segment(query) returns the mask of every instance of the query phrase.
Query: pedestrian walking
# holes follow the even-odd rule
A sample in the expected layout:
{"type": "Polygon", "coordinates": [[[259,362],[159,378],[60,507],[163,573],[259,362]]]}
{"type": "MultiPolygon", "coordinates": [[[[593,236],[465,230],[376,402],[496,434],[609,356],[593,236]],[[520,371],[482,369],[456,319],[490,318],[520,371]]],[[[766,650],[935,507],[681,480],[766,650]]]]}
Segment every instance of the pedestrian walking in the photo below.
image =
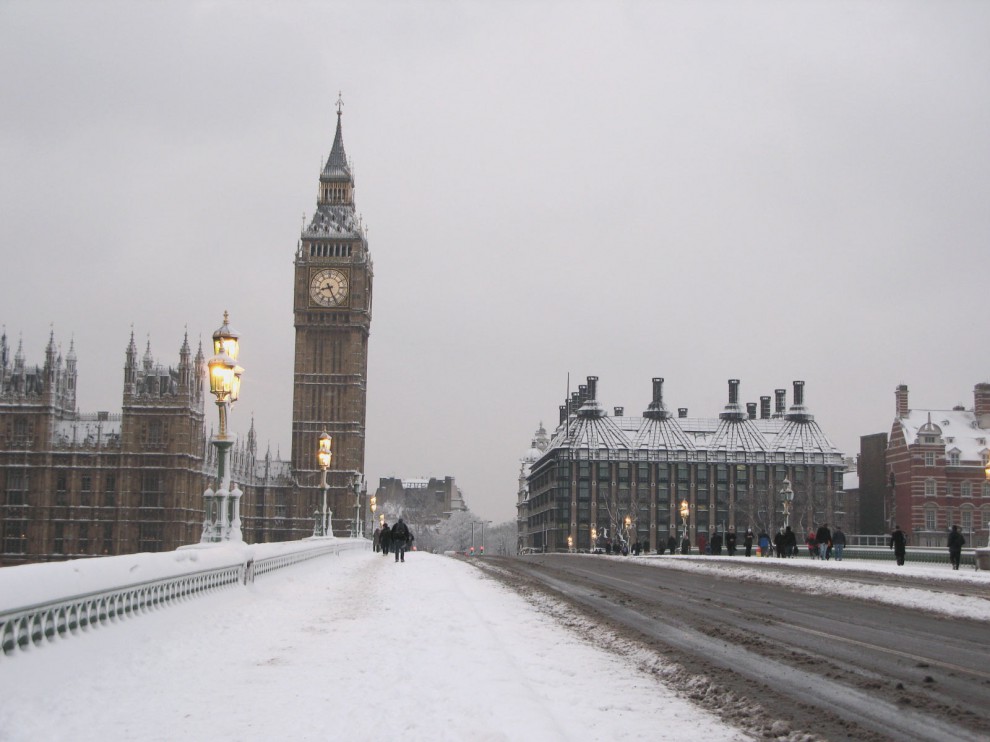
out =
{"type": "Polygon", "coordinates": [[[691,547],[691,543],[687,536],[685,535],[682,540],[680,546],[682,556],[683,555],[689,555],[691,547]]]}
{"type": "Polygon", "coordinates": [[[837,526],[832,535],[833,550],[837,561],[841,561],[842,559],[844,547],[846,543],[846,537],[840,526],[837,526]]]}
{"type": "Polygon", "coordinates": [[[817,543],[814,531],[809,531],[809,532],[806,538],[806,543],[809,553],[809,557],[814,558],[816,557],[818,552],[817,547],[817,543]]]}
{"type": "Polygon", "coordinates": [[[895,530],[893,531],[889,540],[889,547],[894,550],[897,565],[902,567],[905,561],[906,547],[906,537],[899,525],[895,525],[895,530]]]}
{"type": "Polygon", "coordinates": [[[381,528],[380,527],[376,527],[373,533],[373,550],[376,554],[380,548],[381,528]]]}
{"type": "Polygon", "coordinates": [[[382,525],[380,537],[380,544],[383,556],[388,556],[391,546],[391,530],[387,522],[382,525]]]}
{"type": "Polygon", "coordinates": [[[745,557],[750,557],[754,540],[754,535],[752,531],[752,528],[748,528],[746,533],[744,537],[744,541],[745,557]]]}
{"type": "Polygon", "coordinates": [[[773,541],[774,549],[777,558],[783,558],[786,547],[784,533],[783,529],[779,529],[777,534],[775,534],[773,541]]]}
{"type": "Polygon", "coordinates": [[[667,539],[667,548],[671,555],[673,555],[676,553],[678,544],[676,536],[672,535],[667,539]]]}
{"type": "Polygon", "coordinates": [[[735,556],[737,541],[737,535],[734,529],[730,529],[724,538],[728,556],[735,556]]]}
{"type": "Polygon", "coordinates": [[[796,533],[792,530],[790,526],[786,526],[784,533],[784,545],[785,557],[798,557],[798,550],[796,537],[796,533]]]}
{"type": "Polygon", "coordinates": [[[723,537],[717,530],[712,536],[710,540],[711,552],[712,555],[721,555],[722,551],[723,537]]]}
{"type": "Polygon", "coordinates": [[[948,538],[948,543],[949,555],[953,570],[958,570],[961,559],[961,551],[966,542],[964,537],[959,529],[958,525],[953,525],[948,538]]]}
{"type": "Polygon", "coordinates": [[[832,534],[827,523],[823,523],[817,530],[815,536],[815,540],[818,546],[820,559],[826,560],[831,546],[832,538],[832,534]]]}
{"type": "Polygon", "coordinates": [[[769,535],[764,531],[758,535],[758,543],[761,557],[771,557],[771,541],[769,535]]]}
{"type": "Polygon", "coordinates": [[[395,562],[404,561],[405,553],[409,542],[411,538],[411,533],[401,516],[391,530],[391,546],[395,556],[395,562]]]}

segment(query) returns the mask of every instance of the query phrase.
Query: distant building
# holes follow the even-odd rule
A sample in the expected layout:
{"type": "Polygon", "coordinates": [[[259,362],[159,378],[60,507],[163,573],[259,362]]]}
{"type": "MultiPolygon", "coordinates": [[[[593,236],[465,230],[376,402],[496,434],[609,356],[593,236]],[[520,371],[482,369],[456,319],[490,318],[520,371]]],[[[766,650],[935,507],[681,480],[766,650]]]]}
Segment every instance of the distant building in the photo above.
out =
{"type": "Polygon", "coordinates": [[[712,532],[731,529],[773,532],[784,523],[782,492],[788,479],[794,492],[790,522],[797,531],[807,531],[824,522],[844,524],[845,504],[842,487],[843,457],[814,420],[804,403],[804,383],[795,381],[793,405],[786,407],[786,389],[776,389],[775,409],[771,412],[771,397],[763,396],[758,403],[739,403],[739,380],[730,380],[728,404],[716,418],[689,417],[684,407],[674,416],[663,403],[662,378],[653,379],[653,397],[641,416],[627,416],[620,407],[610,416],[597,398],[597,377],[592,377],[560,407],[560,422],[545,450],[522,464],[529,469],[518,500],[519,547],[545,550],[590,549],[594,532],[597,542],[645,542],[651,550],[681,531],[680,505],[686,501],[689,513],[686,527],[692,543],[707,542],[712,532]]]}
{"type": "Polygon", "coordinates": [[[893,490],[893,509],[890,520],[900,526],[908,536],[911,544],[923,546],[945,546],[951,525],[959,525],[969,545],[986,545],[990,529],[990,483],[986,478],[985,469],[990,459],[990,383],[979,383],[974,388],[974,407],[970,411],[959,405],[947,410],[910,409],[908,399],[908,386],[900,384],[895,391],[896,410],[885,458],[888,481],[893,490]]]}
{"type": "Polygon", "coordinates": [[[528,511],[529,493],[529,484],[528,480],[532,467],[543,455],[549,447],[550,439],[544,426],[541,422],[532,440],[529,448],[520,460],[520,468],[518,480],[517,501],[517,531],[518,537],[517,550],[521,550],[526,546],[523,535],[526,531],[526,520],[528,511]]]}
{"type": "Polygon", "coordinates": [[[399,478],[393,477],[381,478],[375,494],[377,505],[376,516],[383,516],[387,522],[393,523],[396,518],[401,516],[412,527],[428,528],[439,524],[453,513],[467,510],[463,495],[452,476],[446,476],[442,478],[399,478]]]}
{"type": "MultiPolygon", "coordinates": [[[[886,464],[886,452],[888,444],[888,437],[886,433],[877,433],[860,437],[860,453],[857,461],[859,517],[858,525],[855,529],[855,533],[875,535],[889,533],[895,524],[891,521],[893,505],[886,464]]],[[[850,486],[846,481],[847,492],[850,486]]]]}
{"type": "MultiPolygon", "coordinates": [[[[216,473],[215,451],[208,443],[204,428],[204,360],[201,348],[193,357],[186,337],[181,345],[177,366],[166,366],[154,361],[149,344],[140,358],[132,335],[124,357],[122,406],[119,412],[79,413],[76,408],[77,361],[73,344],[63,360],[51,333],[42,366],[28,366],[21,343],[11,359],[5,333],[0,340],[0,565],[147,551],[163,551],[199,541],[204,521],[203,492],[216,473]]],[[[280,517],[293,482],[287,464],[270,456],[258,461],[253,423],[247,437],[231,451],[232,476],[245,493],[242,503],[242,530],[247,541],[282,540],[280,517]]]]}

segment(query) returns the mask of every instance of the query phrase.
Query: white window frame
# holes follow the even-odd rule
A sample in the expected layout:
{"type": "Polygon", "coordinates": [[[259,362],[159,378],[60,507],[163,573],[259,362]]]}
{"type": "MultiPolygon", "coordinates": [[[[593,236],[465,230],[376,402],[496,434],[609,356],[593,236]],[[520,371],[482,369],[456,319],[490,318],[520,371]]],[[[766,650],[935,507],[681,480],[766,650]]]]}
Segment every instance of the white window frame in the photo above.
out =
{"type": "Polygon", "coordinates": [[[933,531],[937,530],[937,511],[933,506],[925,509],[924,513],[925,519],[925,529],[929,531],[933,531]]]}
{"type": "Polygon", "coordinates": [[[960,496],[970,498],[973,496],[972,487],[972,481],[966,480],[961,483],[960,488],[960,496]]]}
{"type": "Polygon", "coordinates": [[[936,459],[935,458],[935,452],[931,451],[925,451],[924,454],[924,461],[926,467],[934,467],[936,459]]]}
{"type": "Polygon", "coordinates": [[[933,497],[937,496],[937,491],[936,482],[934,478],[926,478],[924,486],[924,493],[926,497],[933,497]]]}

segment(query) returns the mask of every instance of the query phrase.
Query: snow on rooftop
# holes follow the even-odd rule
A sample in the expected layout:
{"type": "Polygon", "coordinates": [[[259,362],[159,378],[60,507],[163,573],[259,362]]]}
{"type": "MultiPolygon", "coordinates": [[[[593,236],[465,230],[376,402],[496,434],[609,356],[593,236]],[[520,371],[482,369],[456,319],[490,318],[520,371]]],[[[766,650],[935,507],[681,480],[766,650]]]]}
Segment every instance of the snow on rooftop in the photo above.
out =
{"type": "Polygon", "coordinates": [[[915,443],[921,430],[928,422],[930,416],[931,422],[940,428],[946,451],[957,450],[961,461],[982,462],[984,452],[990,450],[990,430],[980,428],[973,410],[910,410],[908,415],[896,419],[895,424],[901,424],[908,445],[915,443]]]}

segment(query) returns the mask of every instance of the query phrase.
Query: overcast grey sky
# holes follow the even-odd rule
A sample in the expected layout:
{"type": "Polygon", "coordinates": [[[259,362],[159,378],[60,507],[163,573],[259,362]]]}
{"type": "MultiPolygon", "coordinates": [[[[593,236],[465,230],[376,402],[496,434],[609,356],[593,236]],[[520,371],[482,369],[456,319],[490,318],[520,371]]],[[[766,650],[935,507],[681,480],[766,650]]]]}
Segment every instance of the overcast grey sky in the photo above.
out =
{"type": "Polygon", "coordinates": [[[0,284],[0,320],[15,347],[22,335],[28,363],[41,363],[50,325],[65,351],[73,337],[79,360],[81,412],[120,408],[123,357],[132,326],[142,351],[148,336],[156,359],[175,364],[184,330],[207,341],[227,308],[243,340],[244,389],[231,422],[243,434],[253,411],[261,443],[289,455],[292,369],[292,262],[303,215],[314,211],[319,169],[332,144],[336,93],[344,92],[344,143],[356,171],[357,205],[367,224],[377,280],[369,360],[368,477],[454,475],[476,514],[500,521],[513,517],[519,461],[541,419],[553,428],[567,385],[598,374],[601,402],[638,414],[651,399],[651,376],[664,376],[667,405],[715,416],[726,403],[728,378],[739,378],[744,402],[805,379],[807,405],[841,450],[855,454],[861,434],[890,430],[896,384],[909,384],[912,407],[972,405],[972,385],[988,379],[986,260],[990,223],[990,2],[270,2],[0,2],[0,284]]]}

